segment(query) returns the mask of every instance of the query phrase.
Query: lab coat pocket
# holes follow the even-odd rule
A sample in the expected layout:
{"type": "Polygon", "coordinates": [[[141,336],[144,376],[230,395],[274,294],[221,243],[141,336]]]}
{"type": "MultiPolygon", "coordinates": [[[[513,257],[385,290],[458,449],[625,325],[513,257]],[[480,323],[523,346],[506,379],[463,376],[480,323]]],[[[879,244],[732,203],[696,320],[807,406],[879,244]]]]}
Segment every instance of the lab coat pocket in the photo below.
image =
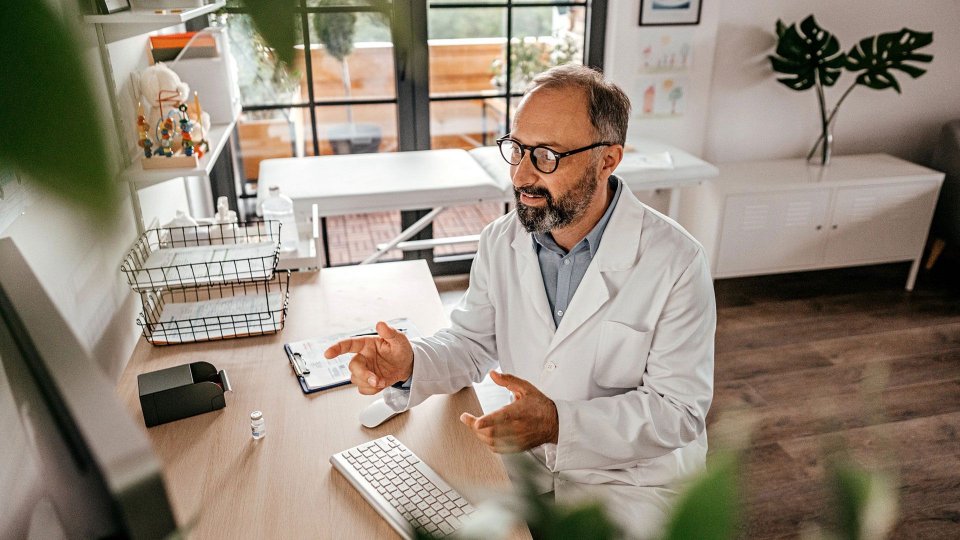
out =
{"type": "Polygon", "coordinates": [[[653,331],[639,331],[623,323],[615,321],[602,321],[600,324],[599,339],[593,373],[593,379],[599,386],[607,388],[636,388],[640,385],[653,335],[653,331]]]}

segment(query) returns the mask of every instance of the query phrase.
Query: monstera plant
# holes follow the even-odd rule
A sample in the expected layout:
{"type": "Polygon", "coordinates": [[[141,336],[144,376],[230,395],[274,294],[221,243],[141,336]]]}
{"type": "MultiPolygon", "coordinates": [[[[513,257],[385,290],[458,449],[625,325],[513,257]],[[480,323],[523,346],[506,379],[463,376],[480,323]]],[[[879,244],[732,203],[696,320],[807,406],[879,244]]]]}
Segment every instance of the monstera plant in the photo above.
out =
{"type": "Polygon", "coordinates": [[[822,132],[808,154],[808,161],[812,159],[817,149],[821,149],[820,164],[825,165],[829,162],[832,144],[831,127],[840,106],[854,88],[861,85],[876,90],[891,88],[900,93],[901,87],[892,70],[897,70],[916,79],[927,71],[913,64],[930,62],[934,56],[916,51],[932,43],[932,32],[920,32],[905,28],[895,32],[884,33],[862,39],[847,52],[843,51],[838,40],[833,34],[819,26],[812,14],[799,24],[786,25],[779,19],[776,25],[777,45],[775,54],[769,56],[773,70],[785,76],[776,79],[789,88],[799,91],[815,88],[818,100],[822,132]],[[832,108],[827,105],[824,88],[833,86],[845,70],[857,73],[856,78],[844,92],[832,108]]]}

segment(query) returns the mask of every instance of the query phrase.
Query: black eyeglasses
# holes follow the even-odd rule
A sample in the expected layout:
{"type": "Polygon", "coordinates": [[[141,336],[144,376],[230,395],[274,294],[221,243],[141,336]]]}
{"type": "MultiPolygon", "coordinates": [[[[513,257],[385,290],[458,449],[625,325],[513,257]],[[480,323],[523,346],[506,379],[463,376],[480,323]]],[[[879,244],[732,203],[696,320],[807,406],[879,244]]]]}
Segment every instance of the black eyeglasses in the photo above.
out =
{"type": "Polygon", "coordinates": [[[526,151],[530,150],[531,161],[535,168],[545,174],[550,174],[556,170],[561,158],[603,146],[610,146],[615,143],[600,142],[562,153],[542,145],[534,146],[525,145],[506,135],[496,140],[503,158],[511,165],[519,165],[526,151]]]}

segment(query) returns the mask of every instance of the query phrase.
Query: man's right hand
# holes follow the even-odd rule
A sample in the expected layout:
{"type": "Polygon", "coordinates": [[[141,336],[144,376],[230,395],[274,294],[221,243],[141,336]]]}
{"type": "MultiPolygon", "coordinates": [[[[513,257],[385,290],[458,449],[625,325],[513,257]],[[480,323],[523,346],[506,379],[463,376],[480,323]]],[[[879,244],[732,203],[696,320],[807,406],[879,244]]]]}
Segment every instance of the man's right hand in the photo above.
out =
{"type": "Polygon", "coordinates": [[[349,364],[352,382],[357,386],[360,393],[368,395],[377,393],[389,386],[409,379],[412,374],[413,364],[413,350],[406,335],[382,322],[376,324],[377,337],[356,337],[343,340],[329,347],[324,354],[327,359],[331,359],[342,354],[355,353],[349,364]]]}

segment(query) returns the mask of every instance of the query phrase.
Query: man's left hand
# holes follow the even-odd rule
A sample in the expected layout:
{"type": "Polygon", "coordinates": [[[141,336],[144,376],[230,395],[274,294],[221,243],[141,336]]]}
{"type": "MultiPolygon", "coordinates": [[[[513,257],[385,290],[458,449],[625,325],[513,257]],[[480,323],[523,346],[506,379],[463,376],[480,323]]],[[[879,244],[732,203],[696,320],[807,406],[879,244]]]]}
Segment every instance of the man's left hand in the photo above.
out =
{"type": "Polygon", "coordinates": [[[461,422],[471,428],[476,436],[495,453],[513,453],[523,451],[547,443],[557,443],[559,431],[558,413],[555,404],[533,385],[527,381],[512,375],[491,371],[490,376],[494,383],[511,391],[515,397],[514,402],[502,408],[478,418],[468,413],[463,413],[460,418],[461,422]]]}

